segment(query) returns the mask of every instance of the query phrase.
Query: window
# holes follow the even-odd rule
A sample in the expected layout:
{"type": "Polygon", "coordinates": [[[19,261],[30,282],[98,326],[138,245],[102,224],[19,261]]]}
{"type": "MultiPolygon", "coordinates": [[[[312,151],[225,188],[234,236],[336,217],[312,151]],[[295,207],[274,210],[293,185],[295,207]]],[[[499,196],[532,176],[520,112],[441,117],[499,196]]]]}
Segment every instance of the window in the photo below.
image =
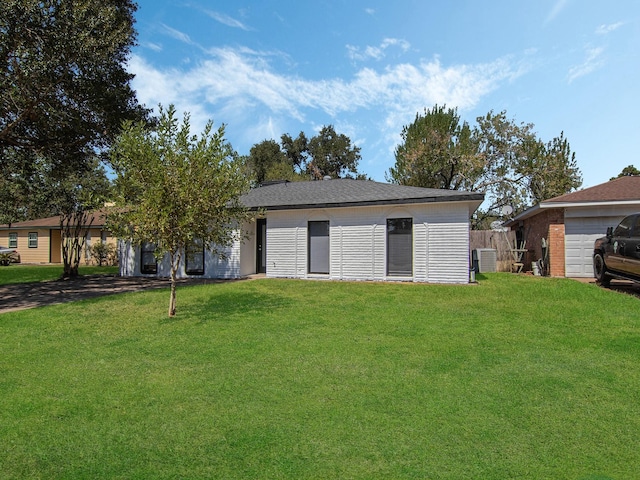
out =
{"type": "Polygon", "coordinates": [[[617,227],[613,233],[614,236],[619,237],[629,237],[635,218],[636,217],[630,216],[623,219],[617,227]]]}
{"type": "Polygon", "coordinates": [[[28,235],[28,248],[38,248],[38,233],[36,232],[29,232],[28,235]]]}
{"type": "Polygon", "coordinates": [[[330,234],[329,221],[310,221],[308,224],[308,252],[309,262],[308,269],[309,273],[324,274],[329,274],[330,255],[330,234]]]}
{"type": "Polygon", "coordinates": [[[204,275],[205,266],[204,263],[204,246],[202,240],[194,239],[192,243],[187,247],[186,256],[186,266],[185,270],[187,275],[204,275]]]}
{"type": "Polygon", "coordinates": [[[155,255],[155,244],[148,242],[146,242],[141,245],[141,274],[157,274],[157,263],[155,255]]]}
{"type": "Polygon", "coordinates": [[[412,218],[400,218],[396,219],[387,219],[387,276],[413,276],[413,260],[412,255],[413,251],[412,222],[412,218]]]}
{"type": "Polygon", "coordinates": [[[18,236],[17,232],[10,232],[9,235],[8,244],[8,248],[17,248],[17,244],[18,236]]]}

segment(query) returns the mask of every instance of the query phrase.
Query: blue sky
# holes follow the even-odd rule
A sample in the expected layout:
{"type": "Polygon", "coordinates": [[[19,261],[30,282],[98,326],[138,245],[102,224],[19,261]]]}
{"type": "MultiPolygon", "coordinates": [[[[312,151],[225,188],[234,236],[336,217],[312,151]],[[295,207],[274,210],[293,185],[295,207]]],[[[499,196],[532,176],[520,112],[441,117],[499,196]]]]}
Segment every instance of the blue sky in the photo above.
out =
{"type": "Polygon", "coordinates": [[[640,136],[637,118],[640,107],[640,2],[633,0],[570,0],[488,1],[360,0],[272,1],[138,0],[137,24],[139,45],[133,49],[128,69],[136,75],[133,85],[140,101],[150,107],[174,103],[179,112],[190,112],[193,133],[200,133],[207,120],[226,124],[226,136],[239,154],[248,154],[251,146],[266,139],[279,140],[282,133],[316,135],[322,126],[332,124],[362,149],[359,169],[377,181],[385,181],[385,173],[395,163],[394,154],[403,126],[413,122],[417,113],[438,103],[457,108],[462,118],[473,125],[477,116],[504,110],[518,122],[533,123],[539,136],[547,142],[564,130],[583,175],[583,188],[605,182],[631,163],[640,169],[640,136]]]}

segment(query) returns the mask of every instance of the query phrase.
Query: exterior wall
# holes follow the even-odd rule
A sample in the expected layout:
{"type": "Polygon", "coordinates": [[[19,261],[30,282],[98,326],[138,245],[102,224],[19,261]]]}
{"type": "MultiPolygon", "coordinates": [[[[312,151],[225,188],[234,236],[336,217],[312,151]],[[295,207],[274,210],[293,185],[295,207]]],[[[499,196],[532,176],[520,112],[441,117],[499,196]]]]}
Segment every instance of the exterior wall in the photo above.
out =
{"type": "Polygon", "coordinates": [[[8,245],[9,232],[18,234],[16,249],[20,255],[22,263],[50,263],[50,233],[49,229],[43,229],[33,228],[31,229],[8,229],[0,231],[0,245],[7,247],[8,245]],[[37,248],[28,248],[28,234],[34,232],[38,234],[38,244],[37,248]]]}
{"type": "Polygon", "coordinates": [[[548,247],[550,274],[552,276],[564,276],[564,209],[549,209],[542,211],[536,215],[522,221],[520,227],[522,230],[523,237],[526,241],[526,248],[529,250],[527,255],[524,259],[525,267],[525,271],[531,270],[531,263],[539,259],[543,258],[542,243],[543,238],[547,241],[548,247]]]}
{"type": "Polygon", "coordinates": [[[340,280],[399,280],[441,283],[469,283],[469,212],[466,204],[448,203],[443,204],[301,210],[269,212],[267,219],[267,277],[326,278],[340,280]],[[388,277],[386,273],[386,222],[388,218],[413,218],[413,275],[409,277],[388,277]],[[308,274],[308,251],[307,229],[308,221],[330,220],[330,275],[308,274]]]}
{"type": "MultiPolygon", "coordinates": [[[[209,251],[205,249],[204,256],[204,275],[187,275],[185,269],[186,265],[184,255],[182,257],[177,273],[177,278],[219,278],[226,279],[239,278],[247,274],[242,274],[241,263],[241,240],[235,241],[232,247],[225,249],[226,259],[223,259],[209,251]]],[[[158,262],[158,274],[142,274],[140,263],[140,247],[133,245],[129,242],[124,242],[120,241],[118,245],[119,253],[119,272],[121,276],[128,277],[169,277],[171,269],[170,260],[168,254],[158,262]]]]}
{"type": "MultiPolygon", "coordinates": [[[[303,278],[323,278],[339,280],[392,280],[441,283],[469,283],[469,207],[465,202],[441,204],[365,207],[272,211],[267,213],[266,260],[268,277],[303,278]],[[413,219],[413,275],[407,277],[387,276],[387,219],[408,217],[413,219]],[[308,221],[330,221],[329,234],[330,251],[328,275],[308,273],[308,221]]],[[[205,274],[198,278],[239,278],[256,272],[256,239],[255,222],[244,226],[249,235],[244,241],[238,241],[227,251],[228,259],[223,260],[205,251],[205,274]]],[[[140,248],[121,241],[120,246],[120,275],[125,276],[143,276],[140,271],[140,248]]],[[[169,262],[167,257],[158,264],[158,276],[169,276],[169,262]]],[[[187,277],[182,263],[178,272],[178,277],[187,277]]]]}
{"type": "Polygon", "coordinates": [[[592,277],[592,271],[590,267],[593,250],[593,243],[596,239],[605,235],[607,226],[616,226],[623,217],[639,210],[640,204],[631,204],[627,205],[608,205],[545,209],[536,215],[522,221],[520,227],[527,242],[529,254],[525,269],[530,269],[532,262],[542,258],[541,239],[545,238],[548,242],[549,250],[549,272],[551,276],[592,277]]]}

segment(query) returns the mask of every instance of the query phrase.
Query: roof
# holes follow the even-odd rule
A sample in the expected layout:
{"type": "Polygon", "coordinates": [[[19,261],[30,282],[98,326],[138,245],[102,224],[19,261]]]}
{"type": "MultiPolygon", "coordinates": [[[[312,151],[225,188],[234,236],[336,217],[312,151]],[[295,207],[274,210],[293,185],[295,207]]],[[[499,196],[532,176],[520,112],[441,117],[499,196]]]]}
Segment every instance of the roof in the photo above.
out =
{"type": "Polygon", "coordinates": [[[240,198],[241,202],[247,207],[253,209],[281,210],[292,209],[386,205],[464,201],[477,203],[476,209],[484,199],[483,193],[413,187],[382,183],[366,180],[342,179],[325,180],[300,182],[283,182],[272,184],[267,184],[254,189],[240,198]]]}
{"type": "Polygon", "coordinates": [[[515,225],[519,221],[536,215],[546,209],[588,206],[640,204],[640,176],[625,176],[591,187],[566,194],[543,201],[536,205],[522,212],[511,220],[504,223],[507,227],[515,225]]]}
{"type": "MultiPolygon", "coordinates": [[[[39,219],[26,221],[0,225],[0,229],[30,229],[40,228],[49,229],[60,229],[60,216],[55,216],[39,219]]],[[[104,227],[106,216],[104,211],[100,210],[93,213],[89,218],[89,223],[92,228],[104,227]]]]}
{"type": "Polygon", "coordinates": [[[617,178],[608,182],[567,194],[543,201],[542,204],[551,203],[566,203],[589,202],[612,202],[635,201],[640,201],[640,176],[627,176],[617,178]]]}

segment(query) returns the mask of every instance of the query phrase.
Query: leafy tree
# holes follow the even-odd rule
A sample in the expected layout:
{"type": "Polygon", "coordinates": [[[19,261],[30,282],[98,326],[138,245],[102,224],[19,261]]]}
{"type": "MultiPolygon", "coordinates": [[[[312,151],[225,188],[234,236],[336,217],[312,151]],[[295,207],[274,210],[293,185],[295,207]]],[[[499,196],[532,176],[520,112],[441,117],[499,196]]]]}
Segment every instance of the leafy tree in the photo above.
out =
{"type": "MultiPolygon", "coordinates": [[[[0,152],[4,157],[6,149],[20,149],[37,153],[58,167],[85,161],[89,153],[106,148],[117,133],[123,119],[141,119],[147,114],[139,105],[129,83],[133,76],[126,71],[125,65],[135,38],[133,15],[137,7],[133,0],[6,0],[0,3],[0,152]]],[[[13,159],[27,160],[28,156],[20,156],[13,159]]]]}
{"type": "Polygon", "coordinates": [[[582,179],[570,146],[563,133],[546,144],[536,136],[532,124],[517,124],[514,120],[508,119],[504,111],[496,114],[492,111],[482,117],[477,117],[477,125],[472,128],[460,120],[455,109],[447,109],[436,105],[432,110],[425,110],[425,115],[417,115],[413,123],[404,127],[402,134],[403,142],[396,148],[396,165],[389,170],[388,180],[401,184],[425,187],[475,191],[485,193],[485,201],[474,217],[474,227],[486,224],[486,218],[494,218],[503,206],[508,205],[517,213],[533,204],[571,191],[581,185],[582,179]]]}
{"type": "Polygon", "coordinates": [[[390,169],[387,180],[394,183],[431,188],[454,189],[466,189],[472,187],[482,172],[478,164],[478,158],[470,126],[465,122],[461,122],[456,109],[435,105],[431,110],[425,109],[424,115],[417,114],[413,123],[404,127],[401,135],[404,142],[395,149],[396,165],[390,169]]]}
{"type": "Polygon", "coordinates": [[[254,183],[259,184],[271,180],[287,180],[292,181],[305,179],[302,175],[296,171],[291,161],[275,140],[265,140],[251,148],[249,156],[244,159],[254,183]]]}
{"type": "Polygon", "coordinates": [[[103,207],[106,201],[111,198],[111,184],[107,177],[105,169],[97,158],[93,158],[90,164],[85,169],[61,175],[56,170],[44,171],[44,186],[40,193],[47,198],[53,215],[59,215],[62,241],[63,278],[74,278],[78,276],[78,269],[86,241],[87,236],[93,222],[95,211],[103,207]]]}
{"type": "Polygon", "coordinates": [[[135,244],[151,242],[156,246],[156,258],[169,257],[171,289],[168,316],[174,316],[176,311],[176,278],[181,259],[193,242],[200,242],[221,257],[225,258],[225,249],[239,238],[242,222],[250,218],[249,212],[239,203],[239,196],[249,188],[248,180],[243,173],[241,163],[224,137],[224,125],[214,132],[212,121],[208,122],[200,137],[190,134],[189,114],[185,114],[180,126],[173,105],[165,110],[160,106],[159,124],[153,131],[141,123],[126,122],[114,146],[111,159],[116,175],[118,208],[108,216],[112,230],[119,238],[128,240],[135,244]]]}
{"type": "Polygon", "coordinates": [[[330,176],[333,178],[339,178],[344,175],[348,176],[358,176],[357,168],[359,160],[361,159],[359,147],[351,145],[351,140],[345,134],[337,134],[333,126],[329,125],[322,128],[317,136],[315,136],[309,141],[308,150],[311,160],[307,162],[306,171],[315,179],[321,179],[325,176],[330,176]]]}
{"type": "Polygon", "coordinates": [[[295,169],[300,173],[305,173],[308,156],[308,146],[309,142],[304,133],[305,132],[300,132],[298,136],[294,139],[288,134],[283,134],[281,137],[281,144],[286,156],[293,167],[295,169]]]}
{"type": "Polygon", "coordinates": [[[623,168],[623,169],[620,174],[619,173],[617,177],[613,177],[609,180],[613,180],[617,178],[628,176],[640,176],[640,170],[638,170],[635,166],[631,165],[628,166],[623,168]]]}

